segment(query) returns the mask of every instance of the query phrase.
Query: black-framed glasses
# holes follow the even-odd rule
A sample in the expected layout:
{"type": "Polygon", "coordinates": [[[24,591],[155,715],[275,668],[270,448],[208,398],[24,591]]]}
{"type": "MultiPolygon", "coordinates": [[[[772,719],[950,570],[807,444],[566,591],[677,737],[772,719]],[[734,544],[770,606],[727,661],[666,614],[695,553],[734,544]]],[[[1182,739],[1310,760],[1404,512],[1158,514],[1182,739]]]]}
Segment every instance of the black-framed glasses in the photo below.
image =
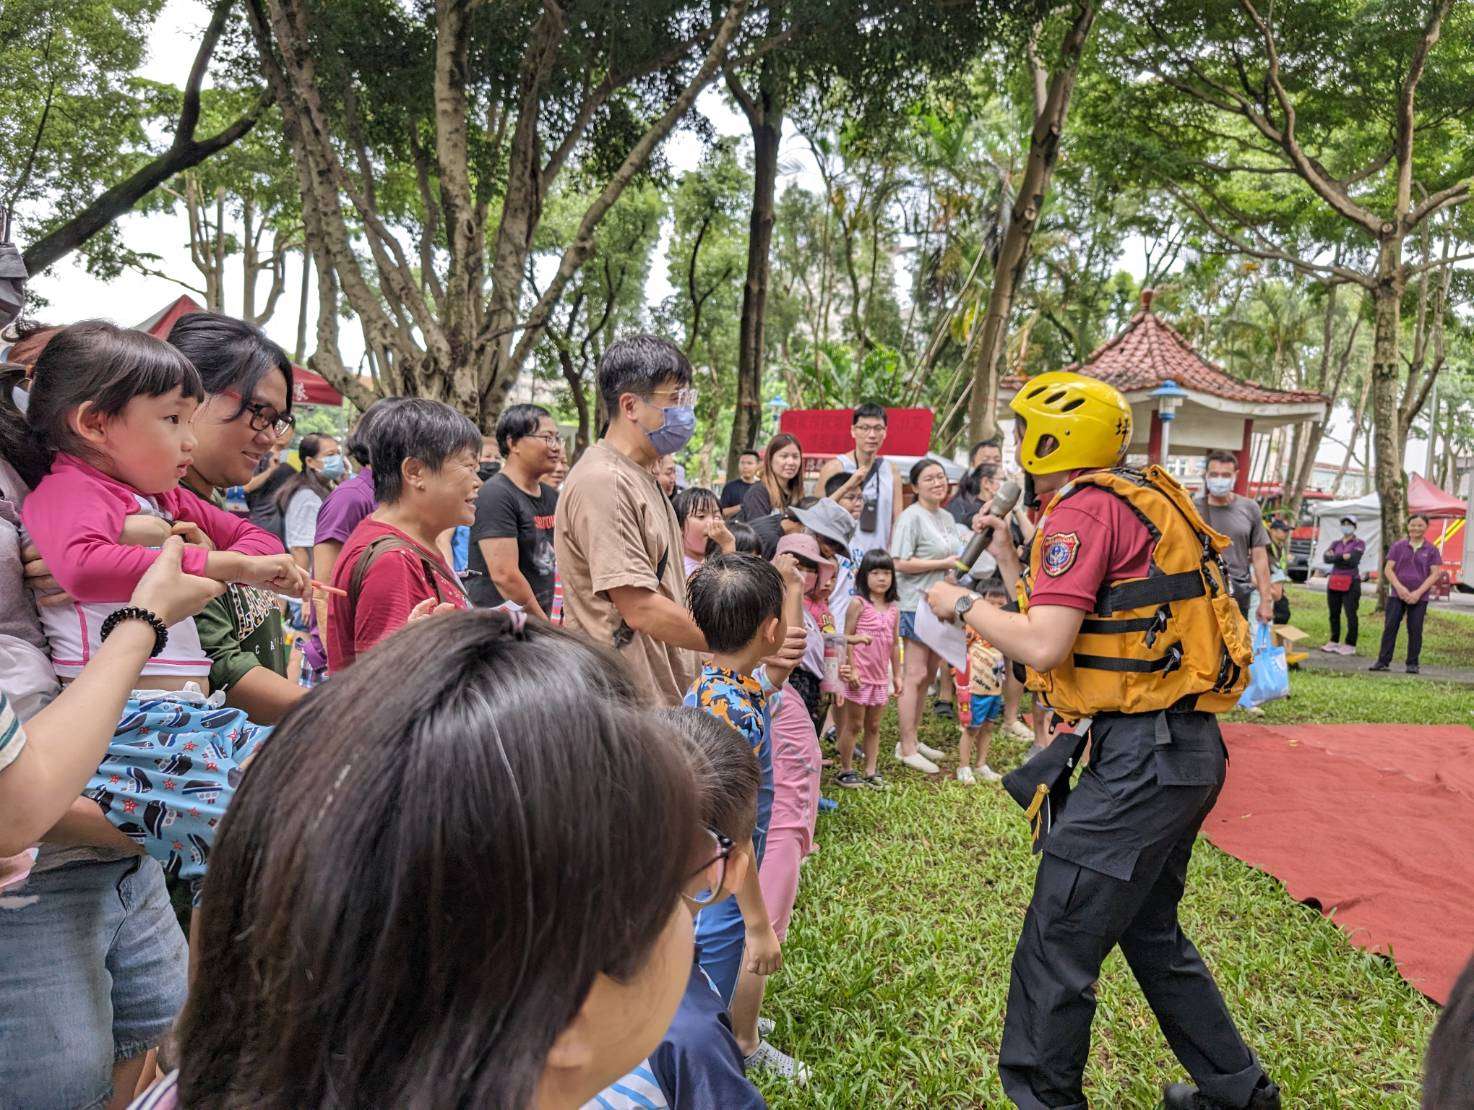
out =
{"type": "Polygon", "coordinates": [[[526,438],[534,438],[542,441],[549,450],[561,449],[563,445],[563,441],[561,436],[553,431],[546,433],[529,433],[526,438]]]}
{"type": "Polygon", "coordinates": [[[735,841],[708,827],[705,831],[712,841],[715,851],[714,856],[692,873],[691,879],[708,873],[716,865],[715,881],[693,894],[684,895],[691,904],[698,907],[705,907],[717,901],[722,891],[725,882],[728,863],[735,848],[735,841]]]}
{"type": "Polygon", "coordinates": [[[224,391],[225,395],[234,397],[241,401],[242,411],[250,414],[249,423],[252,430],[257,432],[270,431],[277,436],[284,435],[295,427],[295,416],[289,413],[283,413],[268,403],[252,401],[233,391],[224,391]]]}

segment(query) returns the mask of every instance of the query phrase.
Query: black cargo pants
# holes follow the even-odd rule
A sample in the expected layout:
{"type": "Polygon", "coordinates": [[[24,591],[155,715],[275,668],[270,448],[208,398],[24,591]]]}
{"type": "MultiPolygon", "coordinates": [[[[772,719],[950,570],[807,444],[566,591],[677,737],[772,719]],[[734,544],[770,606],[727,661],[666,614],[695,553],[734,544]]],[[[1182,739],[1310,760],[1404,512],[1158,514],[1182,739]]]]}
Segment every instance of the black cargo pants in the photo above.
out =
{"type": "Polygon", "coordinates": [[[1208,968],[1178,925],[1177,911],[1196,834],[1223,786],[1226,757],[1215,715],[1194,713],[1098,716],[1093,724],[1090,761],[1045,843],[1033,895],[1013,960],[999,1066],[1005,1093],[1025,1110],[1087,1107],[1082,1082],[1095,1006],[1095,984],[1104,958],[1118,943],[1170,1045],[1203,1094],[1230,1106],[1244,1106],[1264,1072],[1236,1029],[1208,968]]]}

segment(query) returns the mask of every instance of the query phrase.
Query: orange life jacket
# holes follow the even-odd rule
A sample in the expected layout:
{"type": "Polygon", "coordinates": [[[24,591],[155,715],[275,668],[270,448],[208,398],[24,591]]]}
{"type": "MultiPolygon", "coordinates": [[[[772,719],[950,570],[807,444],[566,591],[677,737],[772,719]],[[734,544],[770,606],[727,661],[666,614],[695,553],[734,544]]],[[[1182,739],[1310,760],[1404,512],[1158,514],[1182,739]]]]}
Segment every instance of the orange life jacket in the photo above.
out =
{"type": "MultiPolygon", "coordinates": [[[[1076,719],[1105,712],[1140,713],[1189,709],[1218,712],[1232,708],[1246,684],[1252,653],[1248,626],[1231,594],[1221,554],[1231,541],[1205,524],[1183,487],[1161,467],[1152,464],[1143,471],[1124,467],[1081,474],[1055,495],[1044,516],[1084,488],[1099,487],[1124,500],[1149,532],[1154,543],[1147,577],[1104,582],[1093,611],[1084,618],[1070,657],[1045,674],[1027,669],[1027,685],[1065,718],[1076,719]]],[[[1020,584],[1020,609],[1027,612],[1029,592],[1041,573],[1043,535],[1034,544],[1029,568],[1020,584]]]]}

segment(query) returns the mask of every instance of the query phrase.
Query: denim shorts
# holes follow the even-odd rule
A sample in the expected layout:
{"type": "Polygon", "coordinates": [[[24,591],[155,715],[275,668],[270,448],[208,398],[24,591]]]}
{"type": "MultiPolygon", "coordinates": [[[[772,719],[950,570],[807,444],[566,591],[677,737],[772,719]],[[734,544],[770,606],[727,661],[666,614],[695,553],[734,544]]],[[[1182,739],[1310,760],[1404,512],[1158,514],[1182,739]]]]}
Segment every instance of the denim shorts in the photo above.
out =
{"type": "Polygon", "coordinates": [[[916,615],[914,611],[910,612],[902,611],[899,615],[899,635],[904,639],[916,640],[915,631],[915,623],[916,615]]]}
{"type": "Polygon", "coordinates": [[[170,903],[159,863],[139,857],[109,862],[80,862],[33,874],[0,896],[0,1104],[35,1110],[102,1106],[111,1095],[111,1071],[116,1062],[136,1057],[159,1044],[185,1003],[188,947],[170,903]]]}

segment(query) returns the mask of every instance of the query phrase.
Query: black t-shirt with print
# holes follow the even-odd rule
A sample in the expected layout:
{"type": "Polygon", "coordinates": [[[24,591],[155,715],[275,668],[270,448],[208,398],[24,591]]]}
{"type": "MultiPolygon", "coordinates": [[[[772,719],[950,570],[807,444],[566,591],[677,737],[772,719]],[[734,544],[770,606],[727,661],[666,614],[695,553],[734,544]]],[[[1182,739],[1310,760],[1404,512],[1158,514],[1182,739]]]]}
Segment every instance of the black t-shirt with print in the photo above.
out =
{"type": "Polygon", "coordinates": [[[497,474],[483,485],[478,495],[474,522],[471,528],[467,568],[473,573],[466,582],[468,594],[477,606],[494,607],[504,600],[491,579],[479,545],[482,539],[516,538],[519,568],[545,613],[551,612],[555,578],[554,527],[558,491],[542,484],[538,496],[530,496],[522,490],[503,472],[497,474]]]}

